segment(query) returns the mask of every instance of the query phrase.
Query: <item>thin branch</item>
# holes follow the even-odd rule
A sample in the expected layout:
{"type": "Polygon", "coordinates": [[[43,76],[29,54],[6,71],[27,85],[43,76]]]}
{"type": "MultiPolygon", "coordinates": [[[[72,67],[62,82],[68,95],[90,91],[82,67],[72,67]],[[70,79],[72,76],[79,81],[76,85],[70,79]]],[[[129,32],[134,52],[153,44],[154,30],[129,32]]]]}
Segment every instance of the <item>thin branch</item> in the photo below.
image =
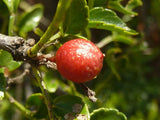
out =
{"type": "Polygon", "coordinates": [[[32,66],[36,66],[45,65],[49,68],[56,69],[56,65],[53,59],[51,58],[53,58],[50,54],[50,56],[42,54],[38,54],[33,58],[29,57],[27,53],[33,46],[35,44],[35,40],[34,39],[30,39],[26,40],[20,37],[14,36],[13,37],[1,34],[0,35],[0,49],[6,50],[7,51],[12,54],[14,60],[19,61],[23,61],[28,63],[32,65],[32,66]]]}
{"type": "Polygon", "coordinates": [[[61,24],[65,18],[66,11],[67,11],[72,1],[73,0],[59,0],[57,7],[57,9],[54,17],[52,21],[46,31],[37,43],[28,51],[28,55],[31,57],[35,57],[39,51],[44,45],[45,44],[47,43],[52,35],[56,33],[59,27],[59,24],[61,24]]]}
{"type": "Polygon", "coordinates": [[[39,73],[37,69],[33,67],[32,66],[34,74],[36,79],[37,79],[38,83],[44,97],[46,106],[47,106],[49,116],[50,120],[54,120],[52,108],[52,106],[50,102],[49,94],[46,88],[46,86],[44,82],[41,77],[41,75],[39,75],[39,73]]]}
{"type": "Polygon", "coordinates": [[[48,47],[52,45],[55,45],[60,42],[56,40],[52,41],[51,42],[49,41],[48,43],[44,44],[44,45],[40,50],[39,52],[41,52],[48,47]]]}
{"type": "Polygon", "coordinates": [[[15,106],[17,107],[15,108],[17,108],[28,118],[32,120],[36,120],[35,119],[33,116],[32,112],[24,107],[24,106],[17,101],[7,92],[5,92],[5,95],[8,100],[15,106]]]}
{"type": "Polygon", "coordinates": [[[15,36],[16,37],[5,36],[7,35],[0,34],[0,49],[6,50],[7,51],[13,54],[17,53],[16,52],[16,48],[17,48],[22,45],[25,41],[23,38],[15,36]]]}
{"type": "Polygon", "coordinates": [[[97,100],[98,99],[94,96],[96,95],[95,92],[88,88],[84,83],[83,83],[78,84],[82,87],[85,92],[86,95],[92,102],[96,102],[97,100]]]}
{"type": "Polygon", "coordinates": [[[13,78],[9,78],[8,80],[8,84],[15,83],[13,82],[21,83],[23,81],[21,81],[24,77],[25,76],[28,74],[29,74],[30,71],[27,69],[25,69],[23,73],[18,76],[17,76],[13,78]]]}
{"type": "Polygon", "coordinates": [[[1,34],[0,35],[0,49],[6,50],[7,51],[12,54],[14,60],[19,61],[30,61],[30,59],[27,55],[27,51],[35,44],[32,43],[34,43],[33,41],[35,40],[31,39],[26,40],[20,37],[16,36],[9,36],[1,34]]]}

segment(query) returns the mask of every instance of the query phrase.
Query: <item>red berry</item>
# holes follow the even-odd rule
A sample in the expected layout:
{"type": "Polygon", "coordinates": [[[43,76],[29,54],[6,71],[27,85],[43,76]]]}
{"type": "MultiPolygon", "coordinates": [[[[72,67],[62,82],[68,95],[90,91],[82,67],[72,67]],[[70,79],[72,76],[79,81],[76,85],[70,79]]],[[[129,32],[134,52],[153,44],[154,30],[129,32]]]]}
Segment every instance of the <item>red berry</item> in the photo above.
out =
{"type": "Polygon", "coordinates": [[[97,46],[93,43],[87,40],[83,39],[73,39],[75,40],[71,40],[65,43],[60,47],[56,53],[55,58],[58,70],[63,77],[67,79],[77,83],[81,83],[86,82],[91,80],[96,76],[97,76],[100,71],[101,71],[103,64],[103,54],[97,46]]]}

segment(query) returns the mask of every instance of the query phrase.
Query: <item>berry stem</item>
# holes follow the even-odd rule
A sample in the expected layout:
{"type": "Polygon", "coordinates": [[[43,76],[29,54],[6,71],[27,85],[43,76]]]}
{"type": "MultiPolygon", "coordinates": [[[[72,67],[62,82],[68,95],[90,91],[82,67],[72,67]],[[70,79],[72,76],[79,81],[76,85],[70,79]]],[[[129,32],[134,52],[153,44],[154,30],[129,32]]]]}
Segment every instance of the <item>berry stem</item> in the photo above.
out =
{"type": "Polygon", "coordinates": [[[44,97],[46,106],[47,106],[49,116],[50,120],[54,120],[52,108],[52,106],[50,102],[49,94],[46,88],[46,86],[44,82],[41,77],[40,72],[34,67],[32,67],[35,77],[37,80],[40,88],[44,97]]]}
{"type": "Polygon", "coordinates": [[[51,36],[56,33],[58,29],[60,24],[64,21],[66,12],[70,5],[72,1],[73,0],[59,0],[56,12],[54,17],[48,28],[41,38],[40,39],[28,52],[28,56],[31,57],[35,57],[38,52],[46,42],[48,42],[51,36]]]}

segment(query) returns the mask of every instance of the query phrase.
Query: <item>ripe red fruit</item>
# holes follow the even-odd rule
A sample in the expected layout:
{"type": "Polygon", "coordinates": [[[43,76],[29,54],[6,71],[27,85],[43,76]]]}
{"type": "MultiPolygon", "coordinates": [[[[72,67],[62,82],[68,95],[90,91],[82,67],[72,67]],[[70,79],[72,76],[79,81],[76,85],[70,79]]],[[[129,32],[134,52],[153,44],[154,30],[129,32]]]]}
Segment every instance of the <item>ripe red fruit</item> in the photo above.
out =
{"type": "Polygon", "coordinates": [[[67,79],[77,83],[81,83],[86,82],[93,79],[96,75],[97,76],[99,72],[100,72],[103,65],[103,60],[104,56],[103,54],[97,46],[93,43],[87,40],[83,39],[73,39],[75,40],[71,40],[65,43],[60,47],[56,53],[55,58],[58,70],[63,77],[67,79]]]}

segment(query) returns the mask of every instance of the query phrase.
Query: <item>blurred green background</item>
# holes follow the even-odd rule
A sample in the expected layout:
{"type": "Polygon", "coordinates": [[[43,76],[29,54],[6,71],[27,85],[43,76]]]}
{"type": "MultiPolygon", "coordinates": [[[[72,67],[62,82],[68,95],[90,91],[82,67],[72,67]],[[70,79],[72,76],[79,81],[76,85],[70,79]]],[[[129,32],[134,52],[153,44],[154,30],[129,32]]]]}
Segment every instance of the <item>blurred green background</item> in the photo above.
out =
{"type": "MultiPolygon", "coordinates": [[[[102,52],[106,54],[103,68],[101,72],[97,77],[97,78],[86,84],[95,91],[98,98],[98,102],[94,104],[88,101],[89,109],[91,111],[98,107],[116,108],[127,116],[128,120],[160,120],[160,75],[159,71],[160,67],[160,0],[142,0],[143,4],[144,5],[134,9],[139,15],[135,17],[127,23],[129,27],[139,32],[139,35],[131,37],[129,36],[117,36],[122,41],[118,42],[112,42],[101,48],[102,52]],[[122,39],[128,39],[129,43],[124,43],[122,39]]],[[[56,7],[58,0],[25,0],[28,4],[32,5],[40,3],[44,6],[44,16],[38,26],[45,31],[55,13],[56,7]]],[[[0,120],[18,120],[17,116],[21,114],[8,102],[9,101],[4,100],[0,102],[0,120]]],[[[26,93],[24,93],[24,89],[29,89],[23,86],[33,85],[31,83],[25,82],[18,84],[12,84],[11,90],[18,100],[23,103],[25,100],[26,93]],[[17,92],[14,88],[18,88],[17,92]]],[[[3,4],[2,0],[0,0],[0,27],[1,33],[6,33],[8,24],[8,20],[9,12],[7,8],[3,4]]],[[[98,44],[100,40],[111,34],[103,30],[92,29],[91,31],[92,35],[91,40],[98,44]]],[[[29,32],[28,37],[39,39],[33,32],[29,32]]],[[[122,19],[127,22],[127,16],[122,19]]],[[[21,12],[23,8],[19,7],[19,12],[21,12]]],[[[79,92],[81,92],[80,88],[76,85],[79,92]]],[[[117,12],[118,16],[122,16],[122,14],[117,12]]],[[[124,0],[123,3],[124,5],[128,0],[124,0]]],[[[34,91],[40,91],[33,87],[34,91]]],[[[19,34],[26,37],[26,35],[19,34]]],[[[25,78],[27,82],[28,78],[25,78]]]]}

